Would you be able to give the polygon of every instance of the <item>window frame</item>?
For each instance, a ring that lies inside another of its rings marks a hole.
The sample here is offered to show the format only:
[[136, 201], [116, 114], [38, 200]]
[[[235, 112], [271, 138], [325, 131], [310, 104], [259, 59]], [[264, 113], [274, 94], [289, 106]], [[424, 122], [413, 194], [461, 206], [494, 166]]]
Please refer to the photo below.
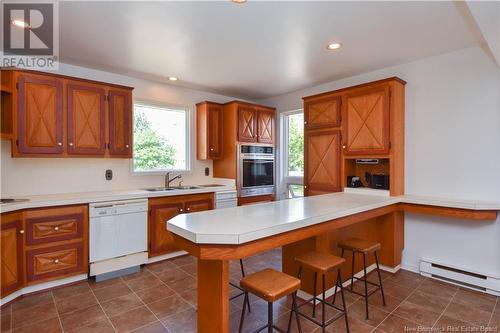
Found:
[[[176, 104], [145, 100], [134, 100], [132, 108], [132, 143], [133, 141], [132, 157], [130, 160], [130, 173], [133, 175], [163, 175], [168, 172], [174, 172], [182, 174], [192, 174], [192, 166], [194, 150], [192, 149], [191, 144], [193, 142], [192, 135], [192, 110], [189, 106]], [[134, 169], [135, 149], [134, 151], [135, 141], [133, 128], [135, 127], [135, 106], [137, 105], [147, 107], [184, 110], [185, 112], [185, 125], [186, 159], [186, 169], [164, 169], [152, 170], [138, 171]]]
[[289, 149], [288, 145], [289, 125], [289, 116], [304, 113], [304, 108], [293, 110], [280, 113], [280, 151], [282, 152], [280, 158], [280, 199], [288, 199], [288, 185], [303, 185], [303, 176], [289, 176]]

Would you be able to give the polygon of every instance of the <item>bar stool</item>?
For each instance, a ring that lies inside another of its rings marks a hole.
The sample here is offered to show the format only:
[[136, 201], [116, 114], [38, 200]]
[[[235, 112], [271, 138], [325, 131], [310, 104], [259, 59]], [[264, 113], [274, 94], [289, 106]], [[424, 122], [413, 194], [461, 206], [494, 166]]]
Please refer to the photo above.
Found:
[[[248, 296], [248, 292], [253, 294], [264, 300], [268, 303], [268, 323], [253, 332], [255, 333], [267, 328], [268, 333], [272, 333], [274, 329], [281, 333], [290, 332], [292, 316], [295, 312], [299, 333], [303, 332], [302, 331], [299, 318], [297, 314], [296, 294], [300, 286], [300, 280], [287, 274], [268, 268], [249, 275], [240, 280], [240, 285], [246, 292], [239, 327], [239, 333], [242, 331]], [[292, 308], [286, 332], [273, 324], [273, 302], [291, 294], [292, 296]]]
[[[309, 252], [298, 256], [294, 259], [299, 265], [298, 277], [300, 280], [303, 268], [314, 272], [314, 292], [313, 297], [298, 306], [298, 308], [312, 301], [313, 303], [312, 317], [309, 316], [302, 312], [298, 311], [298, 314], [313, 322], [322, 328], [322, 332], [325, 332], [326, 327], [344, 315], [345, 319], [346, 329], [348, 333], [349, 333], [349, 327], [347, 315], [347, 310], [343, 291], [340, 266], [346, 261], [343, 258], [330, 254], [314, 252]], [[336, 307], [334, 302], [331, 304], [327, 302], [325, 294], [326, 292], [326, 274], [335, 270], [337, 270], [337, 279], [335, 287], [335, 294], [337, 291], [337, 287], [340, 286], [343, 308]], [[326, 321], [325, 310], [325, 306], [327, 305], [341, 312]], [[318, 273], [322, 275], [322, 298], [317, 297], [317, 281]], [[321, 322], [315, 319], [316, 315], [316, 301], [319, 301], [322, 305], [322, 317]]]
[[[232, 300], [239, 297], [243, 295], [247, 295], [247, 292], [238, 285], [234, 283], [230, 282], [229, 283], [230, 285], [240, 290], [242, 292], [230, 297], [230, 300]], [[242, 278], [243, 278], [246, 276], [243, 264], [243, 260], [241, 258], [239, 261]], [[248, 307], [248, 312], [251, 312], [251, 309], [249, 299], [247, 296], [244, 300], [246, 303]]]
[[[365, 298], [366, 319], [369, 319], [368, 297], [380, 289], [384, 306], [386, 305], [378, 259], [377, 251], [381, 249], [381, 244], [379, 243], [356, 238], [351, 238], [338, 243], [338, 247], [341, 248], [341, 257], [344, 257], [344, 250], [352, 251], [352, 270], [350, 290], [346, 290]], [[376, 265], [376, 269], [378, 276], [379, 284], [374, 283], [367, 280], [367, 275], [366, 256], [371, 253], [374, 254]], [[355, 256], [356, 253], [361, 253], [363, 256], [363, 268], [364, 274], [363, 278], [359, 278], [353, 275], [356, 273], [354, 272]], [[354, 279], [364, 282], [364, 295], [352, 289], [353, 285]], [[376, 288], [368, 294], [368, 284], [375, 286]]]

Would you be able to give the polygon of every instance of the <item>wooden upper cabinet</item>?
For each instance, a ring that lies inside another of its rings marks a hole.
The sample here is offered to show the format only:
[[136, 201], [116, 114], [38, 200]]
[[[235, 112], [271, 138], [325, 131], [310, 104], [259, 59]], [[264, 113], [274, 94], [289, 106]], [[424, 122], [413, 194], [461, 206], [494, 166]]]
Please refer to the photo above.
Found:
[[23, 257], [23, 239], [22, 218], [21, 213], [6, 213], [1, 215], [0, 238], [0, 292], [2, 297], [22, 287], [24, 280]]
[[18, 99], [17, 103], [18, 107], [17, 122], [18, 127], [17, 132], [17, 149], [13, 150], [15, 155], [22, 154], [60, 154], [64, 151], [63, 142], [63, 84], [58, 78], [44, 77], [39, 75], [23, 74], [18, 77]]
[[197, 104], [197, 159], [203, 160], [204, 159], [217, 159], [222, 157], [223, 135], [223, 105], [216, 103], [208, 102], [205, 102]]
[[67, 147], [68, 154], [104, 155], [105, 151], [105, 91], [103, 87], [90, 85], [85, 85], [75, 82], [70, 82], [67, 86]]
[[357, 89], [344, 95], [343, 140], [343, 146], [344, 154], [349, 155], [359, 155], [388, 154], [390, 149], [390, 88], [388, 84], [380, 84], [382, 85]]
[[341, 136], [339, 130], [323, 130], [319, 131], [306, 131], [304, 135], [304, 156], [305, 158], [304, 181], [305, 196], [342, 191], [340, 169], [340, 140]]
[[340, 126], [341, 116], [341, 95], [334, 95], [332, 96], [317, 97], [310, 99], [305, 99], [304, 104], [304, 128], [308, 129], [331, 128]]
[[130, 157], [132, 156], [132, 110], [131, 93], [128, 91], [109, 89], [109, 154], [113, 156]]
[[238, 141], [243, 142], [248, 142], [252, 143], [257, 142], [257, 111], [255, 107], [243, 105], [238, 105]]
[[267, 143], [272, 144], [274, 141], [274, 120], [275, 114], [274, 110], [258, 109], [257, 116], [257, 125], [258, 143]]

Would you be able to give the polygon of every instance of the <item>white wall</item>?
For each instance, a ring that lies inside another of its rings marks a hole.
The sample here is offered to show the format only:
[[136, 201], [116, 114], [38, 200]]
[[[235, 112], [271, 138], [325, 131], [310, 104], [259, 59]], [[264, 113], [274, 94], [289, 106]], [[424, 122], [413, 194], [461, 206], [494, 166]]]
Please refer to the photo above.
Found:
[[[75, 192], [132, 189], [163, 185], [163, 175], [132, 175], [130, 171], [130, 159], [86, 158], [11, 158], [10, 142], [2, 140], [1, 147], [1, 197]], [[61, 64], [59, 73], [84, 78], [135, 87], [133, 94], [134, 99], [152, 101], [159, 103], [188, 106], [192, 113], [192, 122], [191, 139], [193, 143], [192, 160], [192, 173], [184, 175], [184, 184], [200, 184], [212, 181], [211, 177], [204, 176], [204, 168], [209, 167], [212, 175], [212, 161], [198, 161], [195, 157], [195, 104], [201, 101], [208, 100], [216, 102], [227, 102], [235, 98], [179, 87], [174, 85], [158, 83], [76, 66]], [[113, 180], [106, 181], [104, 175], [106, 169], [112, 169], [114, 174]]]
[[[292, 93], [260, 101], [265, 104], [276, 106], [280, 112], [302, 108], [301, 97], [397, 75], [407, 81], [406, 92], [405, 193], [410, 194], [428, 195], [455, 198], [490, 200], [500, 201], [500, 70], [480, 48], [470, 48], [324, 84]], [[417, 270], [420, 258], [430, 258], [461, 267], [500, 276], [500, 218], [495, 222], [466, 221], [408, 214], [405, 220], [406, 231], [403, 264], [406, 269]]]

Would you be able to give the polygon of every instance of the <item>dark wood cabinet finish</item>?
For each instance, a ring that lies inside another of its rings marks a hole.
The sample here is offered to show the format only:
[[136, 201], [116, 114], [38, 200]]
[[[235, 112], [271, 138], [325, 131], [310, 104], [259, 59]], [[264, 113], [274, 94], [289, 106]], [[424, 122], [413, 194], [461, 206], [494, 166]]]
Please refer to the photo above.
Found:
[[0, 290], [1, 298], [21, 288], [24, 282], [23, 249], [23, 233], [24, 233], [21, 213], [16, 212], [14, 213], [5, 213], [1, 215], [0, 236]]
[[109, 90], [109, 154], [113, 156], [132, 157], [132, 105], [130, 100], [131, 95], [128, 91], [116, 90]]
[[201, 160], [210, 159], [217, 159], [222, 157], [223, 151], [223, 105], [217, 103], [207, 102], [197, 103], [197, 159]]

